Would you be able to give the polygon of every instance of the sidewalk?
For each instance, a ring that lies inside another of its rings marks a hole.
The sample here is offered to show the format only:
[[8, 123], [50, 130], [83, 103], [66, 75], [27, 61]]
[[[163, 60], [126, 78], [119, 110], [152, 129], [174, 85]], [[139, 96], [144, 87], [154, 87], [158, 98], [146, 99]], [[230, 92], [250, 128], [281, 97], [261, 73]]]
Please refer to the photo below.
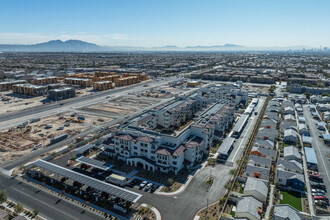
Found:
[[270, 195], [269, 199], [269, 203], [267, 207], [265, 215], [265, 219], [268, 220], [269, 218], [270, 211], [273, 206], [273, 202], [274, 192], [275, 185], [270, 184], [272, 185], [270, 185], [271, 188], [269, 194], [270, 192], [269, 196]]

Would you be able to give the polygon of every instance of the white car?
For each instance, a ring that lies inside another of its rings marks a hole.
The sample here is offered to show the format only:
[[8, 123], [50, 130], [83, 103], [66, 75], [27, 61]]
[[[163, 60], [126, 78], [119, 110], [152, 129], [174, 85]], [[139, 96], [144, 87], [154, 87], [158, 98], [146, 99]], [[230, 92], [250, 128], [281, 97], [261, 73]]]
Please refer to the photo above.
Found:
[[145, 189], [145, 191], [147, 191], [151, 188], [153, 184], [152, 183], [148, 183]]
[[140, 185], [139, 188], [140, 186], [140, 190], [141, 189], [147, 185], [147, 181], [143, 181]]
[[325, 191], [320, 189], [311, 189], [311, 192], [314, 193], [321, 193], [325, 194]]

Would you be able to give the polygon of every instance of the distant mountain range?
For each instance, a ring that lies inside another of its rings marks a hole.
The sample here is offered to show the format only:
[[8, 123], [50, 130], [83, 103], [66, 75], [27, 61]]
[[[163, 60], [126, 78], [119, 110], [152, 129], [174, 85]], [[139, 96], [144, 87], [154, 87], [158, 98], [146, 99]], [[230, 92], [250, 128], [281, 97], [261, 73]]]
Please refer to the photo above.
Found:
[[29, 45], [9, 44], [0, 44], [0, 52], [102, 52], [133, 51], [271, 51], [300, 50], [304, 48], [311, 49], [303, 46], [287, 47], [266, 47], [260, 48], [248, 47], [239, 45], [231, 44], [220, 45], [210, 46], [196, 46], [178, 47], [174, 45], [170, 45], [162, 47], [149, 47], [151, 48], [143, 47], [117, 46], [100, 46], [95, 44], [82, 41], [78, 40], [71, 40], [65, 41], [57, 40], [53, 40], [47, 42]]

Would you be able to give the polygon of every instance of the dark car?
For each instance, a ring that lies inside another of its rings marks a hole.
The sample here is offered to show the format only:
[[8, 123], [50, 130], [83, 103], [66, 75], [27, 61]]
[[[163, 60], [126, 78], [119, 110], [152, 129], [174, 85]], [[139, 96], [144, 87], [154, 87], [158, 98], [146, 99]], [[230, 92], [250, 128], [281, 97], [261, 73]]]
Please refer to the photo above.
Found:
[[74, 181], [73, 184], [74, 187], [81, 187], [82, 185], [82, 184], [76, 181]]
[[150, 191], [151, 193], [155, 192], [158, 188], [159, 186], [157, 184], [153, 184]]

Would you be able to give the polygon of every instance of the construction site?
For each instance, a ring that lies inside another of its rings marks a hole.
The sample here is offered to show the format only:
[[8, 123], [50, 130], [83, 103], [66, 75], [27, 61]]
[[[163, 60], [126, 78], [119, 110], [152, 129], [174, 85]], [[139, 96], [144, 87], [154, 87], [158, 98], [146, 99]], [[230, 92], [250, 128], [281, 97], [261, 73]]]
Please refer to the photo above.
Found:
[[129, 95], [127, 96], [123, 96], [112, 99], [106, 102], [97, 104], [82, 108], [81, 110], [88, 112], [91, 112], [104, 115], [105, 116], [113, 117], [120, 116], [137, 112], [143, 109], [159, 102], [160, 100], [156, 98], [131, 96]]
[[56, 140], [56, 137], [67, 134], [67, 137], [76, 135], [89, 128], [112, 120], [112, 118], [81, 114], [68, 112], [41, 119], [34, 119], [17, 126], [0, 132], [0, 164], [7, 161], [17, 158], [40, 148], [45, 147]]

